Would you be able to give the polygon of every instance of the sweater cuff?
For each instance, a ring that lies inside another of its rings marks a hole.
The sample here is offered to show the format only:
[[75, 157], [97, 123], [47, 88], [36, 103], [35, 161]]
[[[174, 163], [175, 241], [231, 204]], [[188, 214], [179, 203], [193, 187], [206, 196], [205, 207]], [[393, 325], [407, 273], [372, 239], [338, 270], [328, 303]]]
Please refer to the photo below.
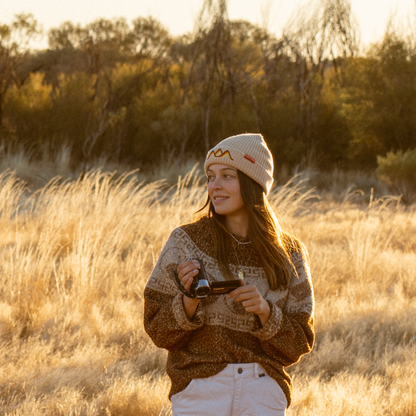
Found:
[[183, 293], [178, 293], [175, 297], [172, 304], [172, 308], [174, 316], [177, 322], [181, 329], [191, 331], [197, 329], [203, 325], [203, 318], [204, 312], [201, 305], [201, 301], [198, 305], [194, 315], [191, 320], [189, 319], [184, 308], [183, 301]]
[[279, 307], [268, 302], [270, 307], [270, 315], [268, 320], [264, 326], [257, 329], [251, 333], [258, 338], [263, 341], [268, 340], [274, 337], [280, 329], [282, 322], [283, 318], [281, 309]]

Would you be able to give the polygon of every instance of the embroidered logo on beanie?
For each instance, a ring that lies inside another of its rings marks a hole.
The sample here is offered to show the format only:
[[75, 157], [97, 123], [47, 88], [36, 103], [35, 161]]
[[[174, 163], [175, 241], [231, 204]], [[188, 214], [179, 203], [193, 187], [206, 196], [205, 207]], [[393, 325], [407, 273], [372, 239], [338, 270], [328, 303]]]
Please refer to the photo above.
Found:
[[213, 155], [214, 157], [221, 158], [227, 156], [232, 160], [234, 160], [231, 156], [231, 155], [228, 149], [224, 152], [223, 152], [220, 147], [218, 150], [214, 151], [213, 149], [208, 156], [208, 158], [212, 156]]

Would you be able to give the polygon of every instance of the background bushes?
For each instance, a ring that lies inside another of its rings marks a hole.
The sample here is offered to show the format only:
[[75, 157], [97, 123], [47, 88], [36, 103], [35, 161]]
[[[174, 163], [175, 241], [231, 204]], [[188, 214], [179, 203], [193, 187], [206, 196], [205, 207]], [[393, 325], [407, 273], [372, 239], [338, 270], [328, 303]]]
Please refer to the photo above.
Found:
[[405, 152], [399, 151], [396, 153], [389, 151], [385, 157], [378, 156], [378, 164], [377, 173], [378, 177], [392, 187], [397, 193], [402, 194], [405, 203], [412, 203], [416, 201], [416, 148]]
[[208, 149], [226, 136], [243, 132], [262, 132], [270, 145], [277, 165], [293, 171], [307, 167], [324, 171], [339, 169], [376, 170], [378, 156], [385, 157], [389, 151], [404, 152], [416, 147], [416, 52], [409, 39], [387, 31], [383, 41], [374, 45], [363, 54], [358, 54], [357, 29], [352, 18], [348, 1], [333, 0], [320, 3], [318, 8], [305, 10], [293, 20], [279, 39], [263, 28], [244, 21], [230, 21], [227, 16], [226, 1], [206, 2], [195, 32], [174, 38], [153, 18], [137, 18], [130, 23], [124, 20], [99, 20], [83, 26], [66, 22], [48, 33], [49, 46], [47, 50], [33, 51], [24, 46], [39, 31], [32, 16], [17, 16], [12, 26], [3, 25], [0, 34], [0, 141], [9, 149], [29, 149], [33, 158], [40, 158], [46, 146], [53, 155], [64, 147], [69, 150], [72, 165], [87, 165], [100, 158], [134, 167], [153, 167], [163, 159], [203, 157]]

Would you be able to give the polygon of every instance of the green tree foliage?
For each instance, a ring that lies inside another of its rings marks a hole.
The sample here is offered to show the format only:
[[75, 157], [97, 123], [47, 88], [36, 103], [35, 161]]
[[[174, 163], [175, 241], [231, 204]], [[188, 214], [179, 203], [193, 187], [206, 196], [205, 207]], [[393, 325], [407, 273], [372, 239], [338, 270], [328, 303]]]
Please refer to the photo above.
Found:
[[5, 97], [9, 89], [14, 86], [21, 86], [25, 80], [35, 68], [30, 65], [26, 65], [30, 57], [28, 46], [30, 42], [39, 32], [37, 23], [31, 14], [21, 14], [15, 16], [15, 20], [9, 25], [0, 25], [0, 137], [5, 135], [3, 127], [3, 114]]
[[52, 86], [43, 83], [44, 75], [40, 73], [30, 74], [26, 81], [20, 88], [14, 84], [7, 92], [4, 105], [5, 109], [5, 118], [9, 126], [14, 127], [8, 131], [13, 131], [15, 138], [24, 137], [28, 143], [36, 143], [43, 138], [52, 139], [50, 117], [53, 105], [52, 90]]
[[[56, 153], [64, 145], [71, 150], [74, 163], [87, 163], [102, 156], [115, 161], [144, 166], [158, 163], [164, 154], [184, 159], [189, 153], [202, 157], [209, 148], [226, 136], [243, 132], [263, 132], [274, 154], [276, 164], [291, 167], [311, 165], [320, 169], [359, 167], [375, 169], [377, 157], [391, 151], [406, 151], [416, 146], [416, 52], [406, 41], [390, 33], [364, 55], [357, 56], [356, 26], [348, 0], [314, 0], [291, 20], [280, 38], [249, 22], [228, 20], [226, 0], [205, 0], [193, 32], [174, 38], [156, 19], [140, 17], [130, 23], [123, 19], [100, 19], [84, 26], [66, 22], [49, 32], [49, 49], [31, 54], [25, 45], [37, 31], [36, 21], [30, 16], [20, 16], [12, 26], [0, 26], [0, 129], [3, 141], [30, 147], [33, 155], [39, 154], [46, 142]], [[20, 38], [26, 42], [11, 41]]]
[[406, 42], [389, 33], [381, 44], [373, 46], [367, 57], [349, 61], [347, 73], [345, 80], [345, 92], [346, 116], [350, 121], [351, 129], [353, 138], [350, 142], [349, 157], [354, 164], [360, 166], [367, 164], [372, 167], [376, 167], [376, 156], [385, 154], [389, 151], [406, 150], [416, 146], [416, 73], [416, 56], [415, 51], [407, 47]]

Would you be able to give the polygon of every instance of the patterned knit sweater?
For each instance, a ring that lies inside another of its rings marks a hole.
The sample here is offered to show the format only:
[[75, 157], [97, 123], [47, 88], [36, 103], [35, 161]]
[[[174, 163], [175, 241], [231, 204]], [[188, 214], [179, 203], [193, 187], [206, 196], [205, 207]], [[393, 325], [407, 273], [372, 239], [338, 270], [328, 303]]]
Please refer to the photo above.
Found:
[[177, 228], [173, 231], [164, 247], [145, 289], [144, 327], [156, 346], [169, 350], [166, 369], [172, 383], [169, 397], [185, 389], [192, 379], [210, 377], [221, 371], [230, 363], [260, 363], [271, 377], [275, 379], [285, 393], [289, 406], [291, 399], [292, 382], [284, 367], [297, 363], [302, 355], [311, 351], [314, 340], [313, 317], [314, 302], [309, 267], [306, 260], [299, 251], [292, 253], [292, 262], [297, 271], [293, 270], [288, 289], [284, 290], [271, 290], [258, 257], [251, 244], [239, 245], [233, 241], [229, 254], [230, 270], [235, 277], [239, 268], [244, 271], [246, 284], [255, 284], [262, 296], [268, 301], [271, 311], [269, 319], [263, 328], [256, 314], [246, 312], [243, 306], [224, 295], [209, 296], [200, 302], [192, 319], [188, 319], [183, 306], [182, 296], [173, 280], [173, 271], [179, 263], [188, 258], [197, 258], [203, 261], [206, 273], [211, 281], [220, 281], [224, 279], [214, 255], [209, 219], [203, 218], [197, 222]]

